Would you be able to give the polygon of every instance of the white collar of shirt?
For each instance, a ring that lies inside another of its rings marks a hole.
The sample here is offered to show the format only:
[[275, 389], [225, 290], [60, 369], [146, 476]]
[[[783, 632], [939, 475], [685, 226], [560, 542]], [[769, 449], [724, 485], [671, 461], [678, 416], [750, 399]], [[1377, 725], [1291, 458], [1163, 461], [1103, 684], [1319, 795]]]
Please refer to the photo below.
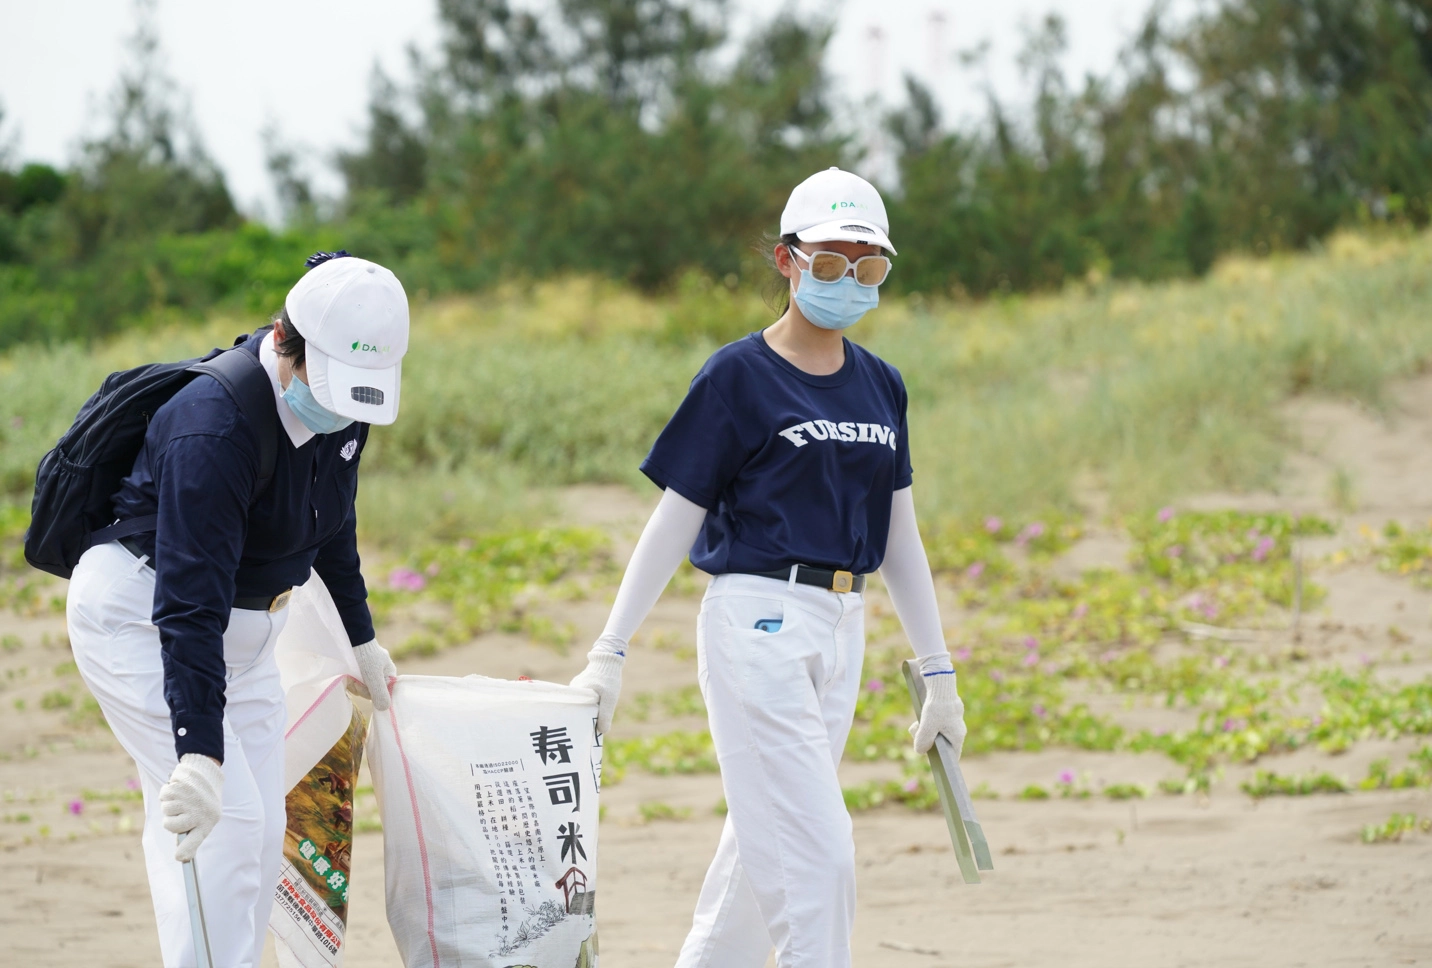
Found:
[[270, 379], [275, 398], [277, 411], [283, 426], [295, 448], [301, 447], [316, 435], [298, 418], [283, 398], [283, 388], [280, 383], [278, 373], [278, 358], [274, 345], [274, 335], [271, 331], [260, 344], [259, 359]]

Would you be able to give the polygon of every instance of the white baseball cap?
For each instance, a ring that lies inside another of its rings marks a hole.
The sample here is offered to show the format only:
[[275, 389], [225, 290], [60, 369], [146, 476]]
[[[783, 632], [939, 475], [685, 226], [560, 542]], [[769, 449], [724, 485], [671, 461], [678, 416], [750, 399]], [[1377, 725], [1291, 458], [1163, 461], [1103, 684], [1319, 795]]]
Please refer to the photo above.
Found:
[[888, 237], [889, 225], [885, 207], [878, 191], [865, 179], [835, 166], [806, 178], [792, 191], [781, 217], [780, 235], [795, 234], [800, 241], [813, 243], [836, 240], [879, 245], [893, 255], [897, 253]]
[[405, 291], [393, 273], [384, 267], [356, 257], [344, 256], [327, 260], [309, 270], [290, 291], [285, 302], [289, 320], [304, 338], [308, 385], [316, 401], [327, 410], [366, 423], [384, 425], [394, 423], [398, 412], [402, 358], [408, 346], [409, 309]]

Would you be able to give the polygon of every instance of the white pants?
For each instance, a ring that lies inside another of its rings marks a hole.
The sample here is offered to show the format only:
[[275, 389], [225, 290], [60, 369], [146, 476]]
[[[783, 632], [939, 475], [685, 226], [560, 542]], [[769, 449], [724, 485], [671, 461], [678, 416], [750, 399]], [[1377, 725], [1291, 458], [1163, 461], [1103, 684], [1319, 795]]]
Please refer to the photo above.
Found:
[[[747, 575], [722, 575], [713, 579], [704, 598], [698, 625], [698, 672], [729, 811], [717, 851], [703, 885], [691, 929], [677, 963], [678, 968], [763, 968], [773, 945], [780, 968], [848, 968], [855, 904], [855, 869], [852, 827], [836, 772], [853, 718], [863, 668], [863, 597]], [[781, 619], [781, 628], [772, 634], [754, 628], [759, 619]]]
[[[283, 770], [284, 699], [273, 649], [287, 614], [234, 609], [223, 639], [227, 676], [224, 722], [223, 804], [220, 822], [200, 847], [196, 860], [215, 968], [259, 968], [270, 909], [273, 903], [286, 821]], [[69, 636], [78, 670], [100, 705], [111, 730], [138, 766], [145, 806], [144, 849], [164, 968], [193, 968], [197, 964], [180, 864], [175, 859], [176, 836], [163, 828], [158, 794], [177, 763], [168, 705], [164, 697], [159, 632], [151, 622], [156, 573], [117, 542], [91, 548], [78, 563], [69, 588], [67, 608]]]

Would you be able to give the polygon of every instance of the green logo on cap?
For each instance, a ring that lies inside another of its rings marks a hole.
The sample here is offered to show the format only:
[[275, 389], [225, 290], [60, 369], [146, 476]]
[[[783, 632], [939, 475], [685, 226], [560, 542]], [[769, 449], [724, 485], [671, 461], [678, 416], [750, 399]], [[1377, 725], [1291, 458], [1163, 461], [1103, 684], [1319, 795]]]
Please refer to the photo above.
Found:
[[351, 346], [351, 351], [356, 351], [360, 345], [360, 341], [354, 341]]

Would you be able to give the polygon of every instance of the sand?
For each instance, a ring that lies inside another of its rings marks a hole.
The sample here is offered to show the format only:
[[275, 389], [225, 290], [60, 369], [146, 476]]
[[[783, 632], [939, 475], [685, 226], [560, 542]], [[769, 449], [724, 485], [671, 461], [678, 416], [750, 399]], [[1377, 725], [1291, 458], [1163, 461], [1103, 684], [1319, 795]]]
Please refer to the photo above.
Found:
[[[1053, 751], [968, 758], [964, 766], [971, 785], [986, 784], [1004, 797], [978, 803], [996, 866], [977, 887], [961, 883], [941, 817], [891, 806], [854, 817], [860, 883], [855, 948], [857, 965], [1099, 968], [1165, 966], [1373, 966], [1432, 963], [1432, 834], [1374, 847], [1359, 842], [1359, 829], [1401, 811], [1432, 816], [1432, 792], [1414, 791], [1251, 800], [1236, 789], [1251, 768], [1230, 769], [1209, 796], [1155, 797], [1143, 801], [1009, 799], [1028, 782], [1049, 785], [1066, 768], [1100, 782], [1152, 783], [1182, 772], [1162, 757]], [[44, 709], [47, 693], [84, 694], [69, 669], [62, 613], [0, 619], [0, 893], [0, 964], [20, 966], [155, 966], [159, 960], [138, 835], [139, 805], [128, 789], [134, 767], [104, 728], [73, 722], [76, 706]], [[654, 777], [634, 772], [604, 792], [599, 920], [605, 964], [622, 968], [660, 968], [673, 964], [719, 831], [717, 776]], [[1399, 410], [1391, 423], [1337, 401], [1294, 401], [1287, 413], [1304, 441], [1277, 494], [1203, 496], [1199, 506], [1278, 507], [1333, 514], [1334, 475], [1351, 480], [1353, 507], [1335, 544], [1351, 542], [1359, 524], [1426, 520], [1432, 510], [1432, 382], [1424, 377], [1398, 388]], [[1359, 564], [1316, 575], [1331, 592], [1299, 643], [1316, 662], [1399, 658], [1391, 674], [1418, 679], [1432, 671], [1432, 594]], [[408, 673], [518, 675], [563, 681], [582, 666], [582, 648], [565, 654], [506, 635], [490, 635], [430, 658], [404, 661]], [[667, 597], [649, 620], [624, 684], [627, 696], [693, 684], [694, 597]], [[400, 964], [383, 917], [382, 834], [365, 832], [355, 843], [348, 968], [394, 968]], [[650, 505], [649, 495], [589, 486], [565, 494], [565, 516], [610, 529], [625, 556]], [[1402, 758], [1420, 744], [1415, 740], [1364, 742], [1338, 758], [1304, 750], [1259, 764], [1288, 774], [1321, 768], [1357, 780], [1376, 756]], [[1068, 553], [1061, 569], [1120, 562], [1125, 548], [1117, 535], [1095, 530]], [[600, 629], [606, 604], [593, 600], [544, 607], [588, 637]], [[619, 723], [626, 735], [700, 726], [700, 719]], [[640, 806], [657, 802], [690, 812], [686, 820], [642, 822]], [[890, 766], [853, 763], [844, 769], [846, 783], [894, 774]], [[1122, 712], [1128, 722], [1155, 720], [1161, 711], [1138, 707]], [[68, 807], [84, 790], [86, 806], [77, 816]], [[1259, 647], [1280, 648], [1287, 642], [1272, 634]]]

